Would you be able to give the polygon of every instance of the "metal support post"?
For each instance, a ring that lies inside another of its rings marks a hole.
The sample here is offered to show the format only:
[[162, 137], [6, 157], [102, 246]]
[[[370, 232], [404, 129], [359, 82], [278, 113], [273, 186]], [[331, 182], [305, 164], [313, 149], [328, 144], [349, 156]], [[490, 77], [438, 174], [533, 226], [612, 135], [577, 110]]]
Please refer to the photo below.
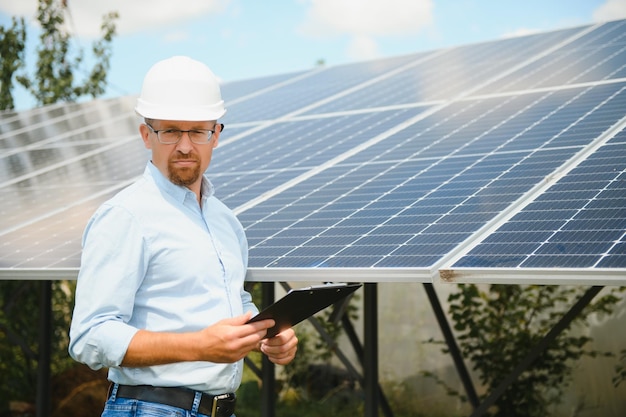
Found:
[[[362, 367], [364, 368], [364, 353], [362, 345], [359, 340], [355, 330], [348, 316], [344, 314], [341, 319], [342, 325], [351, 344], [357, 356]], [[381, 409], [386, 417], [393, 417], [394, 415], [390, 405], [379, 383], [378, 384], [378, 392]]]
[[36, 401], [36, 417], [48, 417], [51, 413], [50, 367], [52, 339], [52, 285], [51, 281], [40, 281], [40, 301], [39, 324], [39, 350]]
[[[274, 417], [275, 415], [276, 396], [275, 387], [275, 365], [263, 354], [262, 361], [262, 381], [261, 404], [261, 417]], [[275, 287], [273, 282], [262, 283], [262, 308], [266, 308], [274, 302], [275, 296]]]
[[459, 348], [453, 334], [432, 284], [428, 283], [423, 283], [424, 287], [437, 320], [444, 337], [462, 383], [464, 387], [469, 401], [474, 410], [478, 407], [479, 403], [477, 394]]
[[365, 394], [365, 400], [364, 417], [378, 417], [378, 349], [378, 325], [377, 302], [377, 283], [366, 283], [364, 286], [364, 378], [365, 384], [364, 388]]

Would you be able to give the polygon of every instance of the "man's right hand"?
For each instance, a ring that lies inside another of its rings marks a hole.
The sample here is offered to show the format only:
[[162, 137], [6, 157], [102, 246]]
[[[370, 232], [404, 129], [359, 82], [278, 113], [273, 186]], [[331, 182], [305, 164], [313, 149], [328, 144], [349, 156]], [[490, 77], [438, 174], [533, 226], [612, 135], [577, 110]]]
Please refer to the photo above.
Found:
[[267, 330], [274, 325], [274, 321], [270, 319], [247, 324], [253, 313], [249, 313], [232, 318], [224, 319], [200, 331], [187, 333], [153, 332], [145, 330], [140, 330], [133, 336], [121, 365], [127, 367], [141, 367], [189, 361], [205, 361], [217, 363], [233, 363], [243, 358], [251, 351], [259, 348], [261, 340], [265, 337]]
[[274, 326], [274, 320], [269, 319], [251, 323], [247, 323], [252, 316], [252, 312], [232, 318], [222, 320], [208, 327], [200, 332], [202, 334], [200, 343], [202, 347], [203, 356], [206, 355], [203, 360], [219, 363], [232, 363], [244, 358], [249, 352], [258, 348], [268, 329]]

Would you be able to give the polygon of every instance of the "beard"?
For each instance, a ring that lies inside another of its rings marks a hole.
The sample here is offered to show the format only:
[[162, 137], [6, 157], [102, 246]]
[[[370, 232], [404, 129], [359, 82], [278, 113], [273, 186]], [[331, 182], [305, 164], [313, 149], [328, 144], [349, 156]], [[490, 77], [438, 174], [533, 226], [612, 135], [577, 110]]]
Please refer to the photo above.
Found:
[[199, 158], [193, 154], [177, 154], [168, 161], [168, 172], [170, 181], [176, 185], [188, 187], [193, 184], [199, 179], [201, 174], [200, 169], [200, 165], [199, 163], [192, 167], [179, 167], [174, 164], [175, 161], [179, 159], [183, 159], [187, 160], [192, 159], [199, 162]]

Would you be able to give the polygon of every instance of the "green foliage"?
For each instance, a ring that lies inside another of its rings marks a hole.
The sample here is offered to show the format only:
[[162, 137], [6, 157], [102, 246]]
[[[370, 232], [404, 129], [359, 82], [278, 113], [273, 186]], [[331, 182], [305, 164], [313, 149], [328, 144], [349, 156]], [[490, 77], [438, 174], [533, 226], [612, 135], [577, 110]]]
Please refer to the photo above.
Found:
[[621, 382], [626, 381], [626, 349], [624, 349], [620, 352], [619, 363], [615, 367], [615, 375], [613, 378], [613, 383], [615, 387], [619, 386]]
[[[298, 350], [295, 359], [289, 364], [283, 367], [286, 386], [302, 392], [303, 386], [299, 383], [309, 371], [311, 364], [322, 363], [329, 363], [337, 347], [337, 340], [343, 331], [341, 323], [336, 323], [330, 320], [330, 316], [332, 313], [332, 307], [322, 311], [315, 316], [326, 334], [328, 335], [328, 339], [324, 338], [316, 331], [306, 326], [299, 326], [297, 329], [298, 343]], [[353, 304], [358, 300], [358, 296], [354, 295], [351, 299], [344, 313], [351, 319], [357, 319], [357, 307]], [[306, 393], [301, 392], [298, 394], [306, 396]]]
[[[345, 398], [331, 397], [324, 400], [295, 397], [290, 394], [279, 397], [275, 407], [275, 417], [323, 417], [327, 416], [340, 417], [364, 416], [364, 401], [362, 396], [355, 396], [345, 402]], [[448, 414], [431, 408], [425, 409], [419, 406], [419, 397], [415, 395], [412, 387], [400, 386], [385, 386], [383, 390], [387, 393], [395, 417], [457, 417], [464, 414]], [[261, 391], [259, 383], [250, 380], [243, 382], [237, 393], [237, 408], [236, 413], [237, 417], [259, 417], [261, 408]], [[379, 415], [384, 415], [382, 410], [379, 410]]]
[[[37, 51], [37, 68], [34, 77], [23, 74], [16, 76], [17, 82], [33, 95], [39, 105], [46, 105], [62, 101], [73, 102], [82, 96], [89, 95], [94, 98], [104, 93], [106, 84], [106, 75], [109, 68], [111, 52], [111, 43], [116, 31], [114, 22], [118, 17], [118, 13], [112, 12], [103, 17], [102, 29], [102, 38], [93, 44], [92, 50], [96, 63], [85, 80], [79, 81], [74, 73], [82, 68], [83, 60], [83, 51], [79, 49], [74, 51], [72, 47], [72, 36], [64, 29], [65, 21], [64, 16], [67, 2], [59, 0], [39, 0], [37, 18], [42, 30]], [[12, 75], [22, 66], [25, 35], [23, 21], [21, 26], [14, 25], [12, 29], [5, 31], [1, 55], [2, 68], [8, 71], [2, 75], [3, 88], [0, 104], [4, 105], [3, 109], [13, 108], [12, 89]]]
[[[548, 332], [587, 289], [580, 287], [552, 286], [491, 285], [484, 291], [475, 285], [459, 285], [459, 291], [449, 296], [450, 312], [462, 354], [470, 361], [487, 393], [482, 399], [492, 391]], [[546, 416], [550, 405], [558, 404], [565, 388], [571, 380], [572, 365], [583, 356], [612, 355], [608, 353], [585, 350], [586, 346], [592, 339], [581, 332], [585, 327], [590, 314], [610, 314], [616, 303], [621, 300], [619, 295], [624, 289], [614, 288], [605, 295], [592, 302], [576, 318], [570, 327], [563, 332], [503, 394], [495, 403], [495, 410], [488, 414], [497, 417], [521, 417]], [[459, 392], [449, 389], [447, 393], [464, 398]]]
[[13, 86], [13, 77], [17, 70], [23, 67], [26, 35], [24, 18], [17, 19], [13, 16], [12, 21], [12, 27], [8, 29], [0, 26], [0, 110], [14, 109], [14, 102], [12, 94]]
[[[42, 289], [42, 283], [37, 281], [0, 281], [0, 393], [0, 411], [8, 409], [8, 401], [16, 400], [34, 403], [37, 384], [37, 369], [39, 354], [39, 332], [40, 296]], [[52, 281], [52, 322], [51, 373], [56, 374], [70, 367], [74, 364], [67, 354], [68, 340], [67, 334], [73, 301], [74, 282], [65, 281]]]
[[[353, 417], [363, 415], [363, 400], [359, 400], [347, 404], [345, 403], [340, 404], [333, 402], [313, 400], [300, 400], [296, 402], [280, 400], [276, 403], [275, 412], [276, 417], [319, 417], [323, 416], [344, 417]], [[237, 417], [259, 417], [261, 408], [260, 389], [256, 383], [248, 382], [243, 384], [237, 393], [238, 399], [236, 413]], [[418, 417], [418, 414], [403, 415], [405, 414], [394, 414], [398, 417]]]
[[[289, 396], [297, 398], [299, 403], [309, 397], [306, 385], [310, 370], [311, 364], [329, 364], [330, 360], [337, 348], [337, 341], [343, 330], [341, 323], [336, 323], [330, 320], [333, 309], [332, 307], [319, 312], [315, 318], [328, 337], [323, 337], [307, 322], [298, 324], [295, 329], [298, 340], [298, 349], [295, 359], [287, 365], [281, 367], [281, 379], [280, 383], [283, 393], [289, 392]], [[262, 297], [261, 286], [254, 283], [246, 283], [246, 290], [250, 292], [256, 305], [260, 305], [260, 301]], [[359, 299], [359, 295], [353, 295], [344, 312], [350, 320], [358, 317], [357, 308], [355, 304]], [[253, 353], [249, 357], [260, 367], [261, 358]]]

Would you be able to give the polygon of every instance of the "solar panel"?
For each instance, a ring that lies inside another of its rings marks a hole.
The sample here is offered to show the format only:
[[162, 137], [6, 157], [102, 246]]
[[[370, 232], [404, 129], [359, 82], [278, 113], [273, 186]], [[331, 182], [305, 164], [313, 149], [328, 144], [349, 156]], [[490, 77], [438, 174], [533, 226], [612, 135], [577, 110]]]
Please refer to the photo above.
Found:
[[489, 85], [483, 92], [521, 91], [531, 89], [561, 86], [589, 82], [595, 82], [607, 79], [616, 79], [623, 78], [626, 73], [623, 57], [625, 46], [624, 42], [626, 34], [624, 27], [624, 21], [616, 21], [586, 30], [573, 35], [573, 40], [546, 54], [539, 55], [537, 59], [510, 73], [496, 82]]
[[[227, 83], [221, 88], [229, 111], [223, 120], [227, 126], [208, 173], [221, 199], [235, 211], [246, 230], [250, 247], [249, 279], [267, 281], [416, 281], [565, 282], [626, 283], [626, 90], [626, 20], [333, 67]], [[133, 114], [134, 96], [119, 99], [50, 106], [17, 113], [0, 114], [0, 234], [0, 279], [73, 278], [78, 272], [82, 229], [97, 206], [140, 176], [149, 157], [137, 132], [138, 118]]]
[[624, 203], [626, 198], [626, 132], [621, 132], [586, 158], [575, 168], [530, 203], [457, 262], [453, 267], [479, 267], [580, 268], [604, 268], [623, 267], [626, 260], [626, 207]]

